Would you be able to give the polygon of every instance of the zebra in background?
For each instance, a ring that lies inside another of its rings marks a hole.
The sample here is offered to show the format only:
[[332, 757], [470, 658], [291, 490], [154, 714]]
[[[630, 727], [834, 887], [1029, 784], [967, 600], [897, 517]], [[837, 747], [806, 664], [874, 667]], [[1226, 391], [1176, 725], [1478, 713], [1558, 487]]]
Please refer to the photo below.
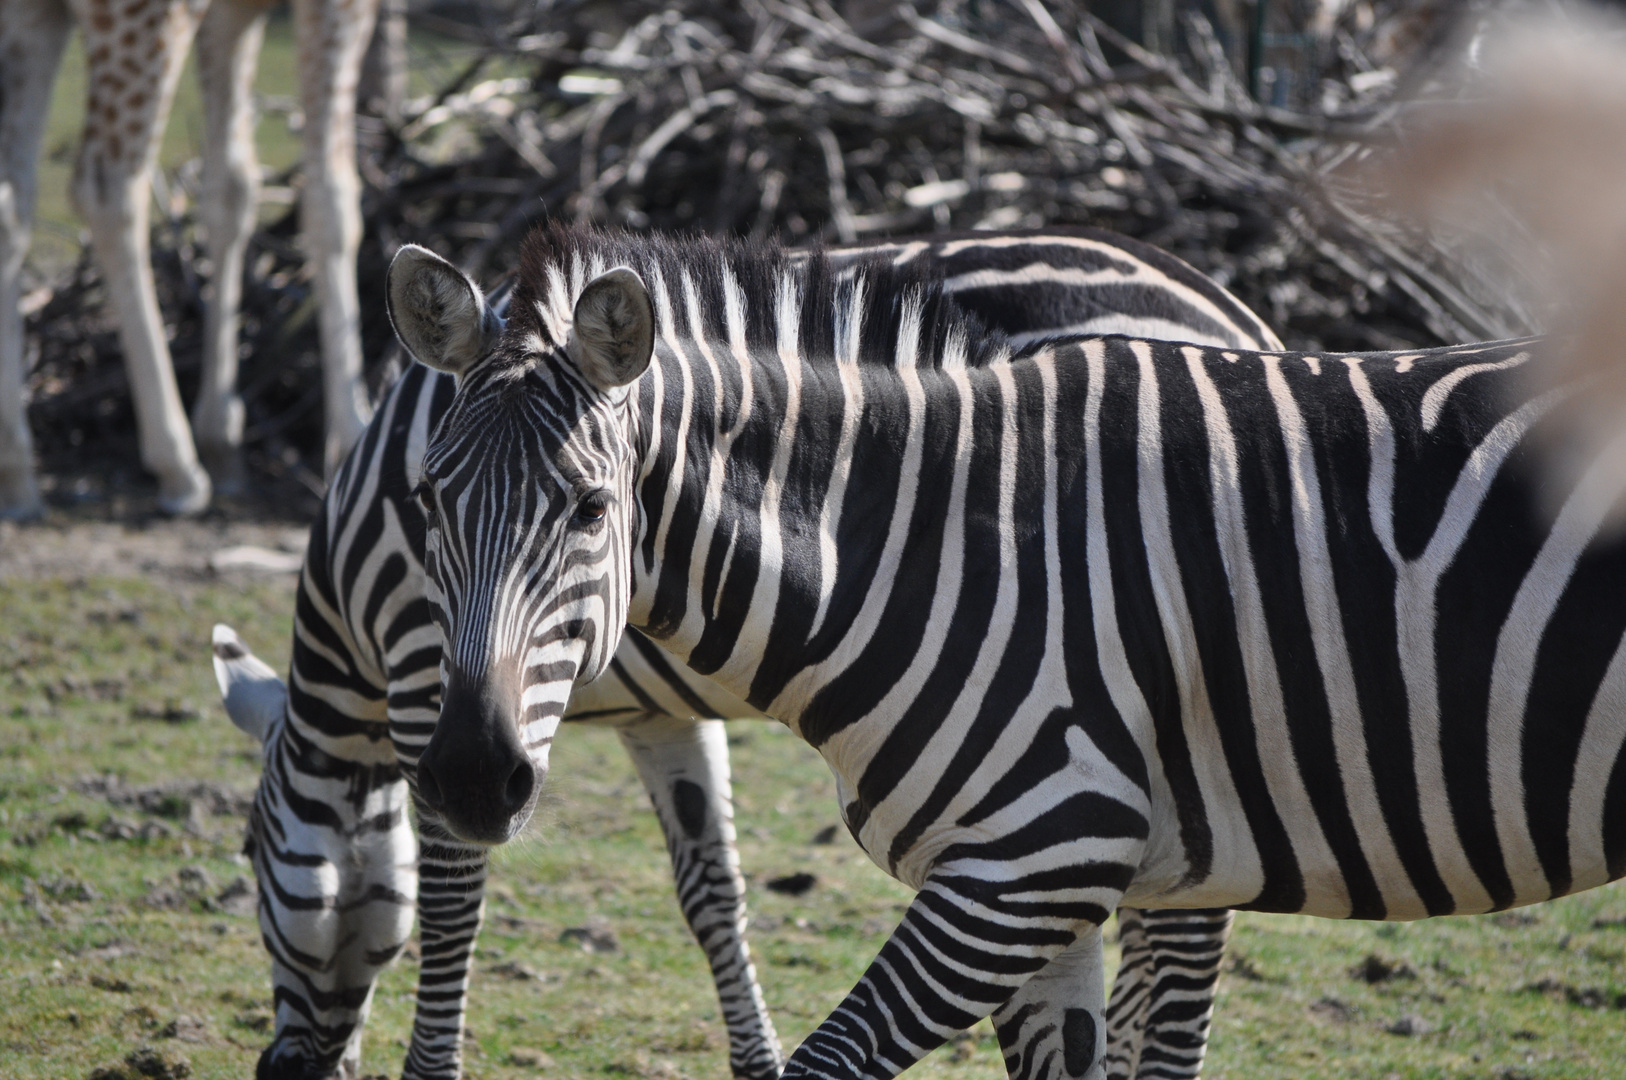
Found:
[[471, 281], [423, 249], [402, 249], [389, 276], [392, 320], [413, 356], [460, 379], [425, 453], [419, 494], [430, 515], [424, 559], [432, 614], [444, 638], [441, 720], [417, 761], [419, 792], [455, 836], [502, 843], [524, 823], [573, 685], [607, 670], [628, 624], [818, 748], [835, 777], [844, 821], [872, 861], [919, 893], [859, 984], [787, 1062], [785, 1077], [890, 1077], [982, 1016], [992, 1016], [1012, 1076], [1100, 1077], [1104, 1003], [1100, 927], [1114, 907], [1227, 907], [1380, 920], [1492, 911], [1593, 887], [1626, 874], [1626, 654], [1625, 537], [1601, 526], [1626, 495], [1621, 442], [1560, 485], [1533, 466], [1531, 447], [1563, 438], [1565, 390], [1534, 393], [1519, 379], [1531, 342], [1362, 355], [1269, 353], [1114, 337], [1040, 341], [1020, 350], [955, 310], [930, 283], [877, 262], [845, 277], [821, 261], [794, 271], [772, 252], [699, 240], [632, 239], [555, 227], [528, 239], [506, 331], [483, 332], [484, 304]]
[[[224, 626], [216, 630], [215, 662], [231, 717], [265, 744], [267, 765], [253, 822], [255, 866], [262, 885], [261, 925], [274, 961], [279, 1026], [262, 1071], [354, 1061], [372, 980], [406, 939], [415, 898], [422, 927], [420, 994], [405, 1076], [456, 1076], [470, 957], [480, 921], [485, 865], [483, 848], [461, 845], [425, 818], [416, 898], [399, 762], [411, 768], [438, 719], [440, 656], [422, 585], [423, 512], [412, 495], [424, 447], [453, 395], [452, 380], [415, 365], [389, 392], [365, 438], [336, 479], [313, 533], [298, 596], [289, 725], [281, 682]], [[710, 960], [730, 1037], [731, 1068], [740, 1077], [776, 1077], [783, 1062], [744, 941], [744, 891], [734, 843], [726, 748], [720, 724], [690, 717], [755, 718], [762, 714], [632, 633], [604, 677], [577, 692], [569, 718], [615, 724], [653, 800], [671, 853], [681, 908]], [[1278, 346], [1274, 336], [1246, 308], [1182, 261], [1126, 238], [1090, 230], [956, 235], [830, 252], [837, 264], [853, 268], [875, 258], [945, 280], [943, 289], [993, 324], [1036, 339], [1054, 333], [1131, 330], [1241, 348]], [[1207, 950], [1194, 962], [1187, 916], [1125, 913], [1124, 960], [1110, 1042], [1127, 1078], [1144, 1061], [1147, 1075], [1197, 1075], [1229, 912], [1208, 913]], [[333, 866], [357, 866], [338, 882], [318, 880]]]

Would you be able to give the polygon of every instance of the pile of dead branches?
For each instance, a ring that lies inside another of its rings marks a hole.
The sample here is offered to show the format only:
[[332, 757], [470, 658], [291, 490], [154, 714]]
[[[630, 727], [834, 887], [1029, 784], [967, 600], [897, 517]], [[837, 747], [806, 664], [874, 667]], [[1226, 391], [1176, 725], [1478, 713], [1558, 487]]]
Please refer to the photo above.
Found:
[[[640, 230], [691, 230], [834, 243], [936, 230], [1086, 224], [1118, 230], [1179, 254], [1232, 289], [1296, 348], [1345, 350], [1400, 348], [1508, 336], [1528, 329], [1520, 312], [1465, 259], [1372, 213], [1342, 178], [1345, 166], [1394, 121], [1396, 93], [1441, 35], [1434, 6], [1357, 2], [1315, 38], [1312, 89], [1295, 108], [1264, 108], [1248, 93], [1237, 47], [1189, 5], [1168, 50], [1153, 54], [1077, 6], [1033, 0], [955, 0], [890, 7], [853, 0], [838, 11], [825, 0], [680, 0], [621, 3], [561, 1], [484, 30], [435, 19], [433, 28], [472, 40], [478, 53], [441, 92], [408, 104], [398, 119], [372, 123], [365, 162], [367, 235], [361, 269], [368, 352], [384, 379], [390, 350], [381, 292], [387, 256], [406, 240], [431, 245], [490, 282], [510, 267], [524, 231], [549, 215]], [[251, 464], [302, 473], [319, 446], [319, 388], [311, 295], [291, 213], [257, 237], [246, 301], [244, 372]], [[78, 311], [95, 296], [94, 274], [80, 273], [35, 319], [43, 344], [33, 416], [48, 451], [108, 438], [129, 421], [110, 362], [111, 335], [86, 333]], [[160, 268], [184, 387], [203, 274], [186, 219], [157, 229]]]

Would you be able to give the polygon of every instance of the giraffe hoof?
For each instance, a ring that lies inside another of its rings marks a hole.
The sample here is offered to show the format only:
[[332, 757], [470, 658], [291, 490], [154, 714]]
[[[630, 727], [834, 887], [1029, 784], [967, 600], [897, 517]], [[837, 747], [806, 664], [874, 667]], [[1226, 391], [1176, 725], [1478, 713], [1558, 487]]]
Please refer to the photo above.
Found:
[[201, 443], [198, 448], [200, 458], [209, 475], [215, 495], [233, 497], [245, 494], [249, 485], [248, 473], [239, 446], [210, 447]]
[[16, 471], [0, 470], [0, 520], [17, 521], [36, 520], [44, 515], [44, 507], [37, 485], [31, 471]]
[[182, 471], [178, 477], [160, 479], [160, 491], [158, 501], [158, 510], [167, 516], [176, 517], [196, 516], [206, 510], [209, 504], [212, 490], [208, 473], [200, 466], [194, 463]]

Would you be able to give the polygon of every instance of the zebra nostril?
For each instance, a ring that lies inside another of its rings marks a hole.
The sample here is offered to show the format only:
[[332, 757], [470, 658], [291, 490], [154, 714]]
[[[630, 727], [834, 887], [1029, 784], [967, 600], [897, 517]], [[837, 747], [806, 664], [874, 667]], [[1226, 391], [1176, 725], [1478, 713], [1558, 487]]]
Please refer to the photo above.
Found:
[[439, 783], [426, 760], [420, 759], [417, 769], [417, 788], [420, 799], [429, 807], [436, 810], [445, 810], [443, 794]]
[[517, 764], [511, 773], [504, 788], [504, 797], [507, 811], [511, 814], [517, 812], [525, 806], [531, 795], [535, 781], [535, 770], [527, 760]]

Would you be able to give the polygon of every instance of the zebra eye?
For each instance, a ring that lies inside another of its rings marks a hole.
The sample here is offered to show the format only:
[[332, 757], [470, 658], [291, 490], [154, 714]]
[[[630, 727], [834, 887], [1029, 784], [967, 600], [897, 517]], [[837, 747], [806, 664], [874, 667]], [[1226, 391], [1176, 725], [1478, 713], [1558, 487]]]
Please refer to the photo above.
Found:
[[435, 506], [431, 487], [425, 482], [419, 484], [415, 490], [415, 495], [424, 512], [432, 518], [435, 512]]
[[607, 513], [609, 502], [609, 497], [607, 493], [602, 491], [595, 491], [582, 496], [577, 506], [576, 515], [579, 520], [586, 523], [595, 523], [602, 520]]

